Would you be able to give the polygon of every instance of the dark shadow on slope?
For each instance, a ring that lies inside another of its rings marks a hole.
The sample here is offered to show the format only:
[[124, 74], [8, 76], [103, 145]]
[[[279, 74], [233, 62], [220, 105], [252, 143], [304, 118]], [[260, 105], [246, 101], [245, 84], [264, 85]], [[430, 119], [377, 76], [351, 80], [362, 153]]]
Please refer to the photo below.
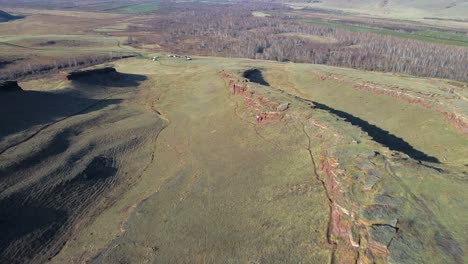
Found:
[[[114, 159], [102, 156], [97, 156], [89, 162], [84, 170], [73, 175], [72, 179], [62, 182], [56, 182], [56, 177], [52, 177], [55, 173], [47, 177], [48, 181], [27, 187], [0, 201], [0, 258], [0, 263], [28, 263], [32, 258], [38, 263], [42, 263], [59, 251], [64, 242], [68, 239], [70, 231], [74, 224], [90, 207], [105, 192], [111, 188], [116, 180], [117, 170]], [[73, 166], [74, 161], [70, 160], [65, 166]]]
[[252, 82], [267, 86], [271, 86], [270, 85], [264, 78], [262, 74], [261, 70], [257, 69], [249, 69], [251, 70], [247, 70], [243, 73], [243, 77], [249, 79], [250, 82]]
[[71, 80], [74, 86], [74, 87], [78, 87], [82, 85], [98, 87], [101, 86], [105, 86], [123, 88], [129, 88], [138, 86], [141, 82], [147, 80], [147, 77], [143, 75], [133, 74], [114, 72], [106, 72], [100, 73], [98, 72], [96, 73], [91, 72], [88, 74], [75, 79]]
[[[36, 183], [7, 194], [0, 201], [0, 259], [0, 263], [28, 263], [32, 259], [38, 263], [42, 263], [58, 252], [69, 237], [71, 231], [76, 222], [83, 218], [104, 193], [110, 190], [117, 181], [118, 170], [114, 158], [105, 156], [96, 156], [89, 161], [87, 157], [94, 146], [90, 144], [71, 156], [67, 161], [55, 170], [45, 175]], [[56, 92], [21, 91], [16, 93], [0, 94], [0, 140], [7, 136], [38, 125], [45, 127], [68, 117], [93, 112], [112, 104], [117, 104], [122, 100], [114, 99], [101, 99], [134, 90], [147, 77], [139, 75], [115, 73], [103, 76], [86, 76], [72, 82], [72, 87]], [[39, 150], [16, 162], [0, 168], [0, 186], [13, 186], [9, 183], [19, 182], [17, 176], [29, 179], [31, 175], [23, 175], [24, 171], [33, 168], [45, 160], [66, 151], [69, 147], [74, 137], [80, 134], [83, 128], [73, 126], [59, 132]], [[13, 191], [5, 189], [0, 192]], [[73, 171], [80, 167], [81, 171]]]
[[[36, 165], [48, 159], [49, 157], [57, 155], [67, 150], [70, 144], [70, 137], [80, 133], [71, 129], [66, 129], [53, 137], [43, 148], [39, 151], [31, 155], [8, 166], [3, 168], [0, 165], [0, 181], [9, 176], [27, 169], [31, 168]], [[2, 190], [1, 183], [0, 185], [0, 193]]]
[[[67, 221], [67, 213], [63, 211], [50, 208], [29, 205], [27, 206], [7, 206], [4, 201], [0, 206], [2, 210], [0, 213], [0, 231], [2, 235], [0, 239], [0, 252], [2, 252], [14, 241], [22, 239], [26, 240], [28, 234], [42, 230], [42, 237], [53, 237], [60, 226], [61, 226]], [[33, 248], [37, 241], [31, 241], [31, 245]], [[9, 261], [13, 261], [13, 259], [8, 259]], [[0, 255], [0, 260], [2, 259]]]
[[143, 81], [147, 79], [145, 75], [127, 74], [116, 72], [100, 76], [92, 75], [81, 78], [72, 82], [72, 88], [56, 92], [25, 91], [14, 93], [2, 93], [0, 96], [0, 141], [7, 136], [30, 128], [37, 125], [48, 124], [76, 114], [84, 114], [101, 109], [113, 104], [117, 104], [122, 100], [118, 99], [94, 99], [98, 94], [99, 98], [107, 97], [113, 94], [121, 93], [134, 89]]
[[82, 114], [94, 111], [105, 107], [109, 105], [118, 103], [122, 100], [114, 99], [100, 100], [83, 97], [69, 93], [58, 93], [30, 91], [24, 91], [22, 92], [3, 94], [0, 97], [0, 141], [7, 136], [30, 128], [37, 125], [47, 124], [78, 113]]
[[440, 163], [438, 159], [434, 157], [430, 156], [423, 152], [418, 150], [413, 147], [408, 143], [401, 138], [391, 134], [387, 131], [384, 130], [361, 119], [343, 111], [337, 110], [332, 108], [328, 106], [317, 102], [313, 102], [316, 108], [324, 110], [337, 116], [343, 118], [347, 122], [359, 127], [369, 135], [372, 139], [381, 144], [387, 147], [392, 150], [397, 151], [404, 153], [410, 157], [417, 160], [435, 163]]

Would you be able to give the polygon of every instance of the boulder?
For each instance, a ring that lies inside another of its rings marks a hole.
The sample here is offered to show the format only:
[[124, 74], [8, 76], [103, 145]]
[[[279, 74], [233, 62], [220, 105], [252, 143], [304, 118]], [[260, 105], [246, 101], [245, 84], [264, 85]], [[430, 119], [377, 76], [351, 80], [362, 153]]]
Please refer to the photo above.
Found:
[[0, 81], [0, 92], [7, 92], [22, 91], [23, 89], [18, 85], [17, 81]]
[[276, 110], [279, 112], [285, 111], [289, 108], [290, 104], [291, 103], [283, 103], [279, 105]]

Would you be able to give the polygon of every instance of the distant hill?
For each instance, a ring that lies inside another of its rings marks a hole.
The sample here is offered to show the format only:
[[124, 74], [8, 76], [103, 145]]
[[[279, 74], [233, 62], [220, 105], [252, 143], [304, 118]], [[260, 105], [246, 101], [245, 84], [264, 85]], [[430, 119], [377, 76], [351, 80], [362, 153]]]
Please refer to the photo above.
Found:
[[468, 0], [322, 0], [322, 2], [326, 4], [339, 6], [344, 7], [362, 7], [385, 8], [414, 8], [424, 10], [429, 10], [434, 11], [447, 9], [460, 8], [460, 6], [467, 6]]
[[306, 0], [300, 2], [307, 2], [319, 7], [354, 10], [358, 12], [378, 14], [379, 13], [393, 14], [397, 16], [420, 17], [430, 16], [465, 19], [468, 19], [468, 0]]
[[4, 11], [0, 10], [0, 22], [7, 22], [9, 21], [19, 19], [24, 17], [12, 15]]

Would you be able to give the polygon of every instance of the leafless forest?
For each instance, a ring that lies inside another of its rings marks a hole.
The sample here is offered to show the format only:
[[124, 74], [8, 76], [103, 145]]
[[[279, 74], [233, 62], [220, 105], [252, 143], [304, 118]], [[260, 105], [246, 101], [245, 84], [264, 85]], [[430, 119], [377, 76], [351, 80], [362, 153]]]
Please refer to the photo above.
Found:
[[[446, 45], [365, 32], [358, 32], [301, 22], [298, 18], [285, 15], [281, 11], [284, 7], [274, 4], [253, 3], [236, 5], [170, 4], [161, 3], [165, 14], [158, 14], [141, 25], [129, 27], [130, 32], [146, 32], [131, 38], [142, 44], [159, 44], [165, 50], [182, 53], [239, 57], [273, 60], [323, 64], [368, 70], [404, 73], [422, 76], [446, 78], [463, 81], [468, 81], [468, 48]], [[254, 17], [252, 11], [264, 10], [272, 15], [266, 17]], [[304, 35], [312, 35], [332, 41], [323, 41], [305, 38]]]

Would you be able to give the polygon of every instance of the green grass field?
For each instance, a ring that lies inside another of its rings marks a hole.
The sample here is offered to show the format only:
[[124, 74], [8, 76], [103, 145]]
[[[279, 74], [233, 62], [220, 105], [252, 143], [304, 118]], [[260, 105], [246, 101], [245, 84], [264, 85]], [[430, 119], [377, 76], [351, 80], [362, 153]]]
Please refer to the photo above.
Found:
[[132, 5], [115, 9], [114, 9], [110, 11], [121, 13], [133, 14], [144, 13], [148, 13], [153, 11], [158, 10], [160, 5], [159, 2], [147, 2], [149, 3], [144, 3]]
[[435, 38], [448, 40], [461, 42], [468, 43], [468, 36], [467, 34], [455, 33], [446, 32], [431, 30], [420, 30], [422, 31], [417, 31], [415, 34], [417, 35]]
[[468, 47], [468, 36], [463, 34], [450, 33], [446, 32], [430, 30], [418, 31], [415, 33], [407, 33], [394, 30], [365, 27], [346, 24], [322, 20], [320, 19], [305, 19], [304, 22], [336, 28], [357, 32], [368, 32], [375, 33], [383, 35], [389, 35], [402, 38], [413, 39], [430, 42], [450, 45], [463, 46]]

